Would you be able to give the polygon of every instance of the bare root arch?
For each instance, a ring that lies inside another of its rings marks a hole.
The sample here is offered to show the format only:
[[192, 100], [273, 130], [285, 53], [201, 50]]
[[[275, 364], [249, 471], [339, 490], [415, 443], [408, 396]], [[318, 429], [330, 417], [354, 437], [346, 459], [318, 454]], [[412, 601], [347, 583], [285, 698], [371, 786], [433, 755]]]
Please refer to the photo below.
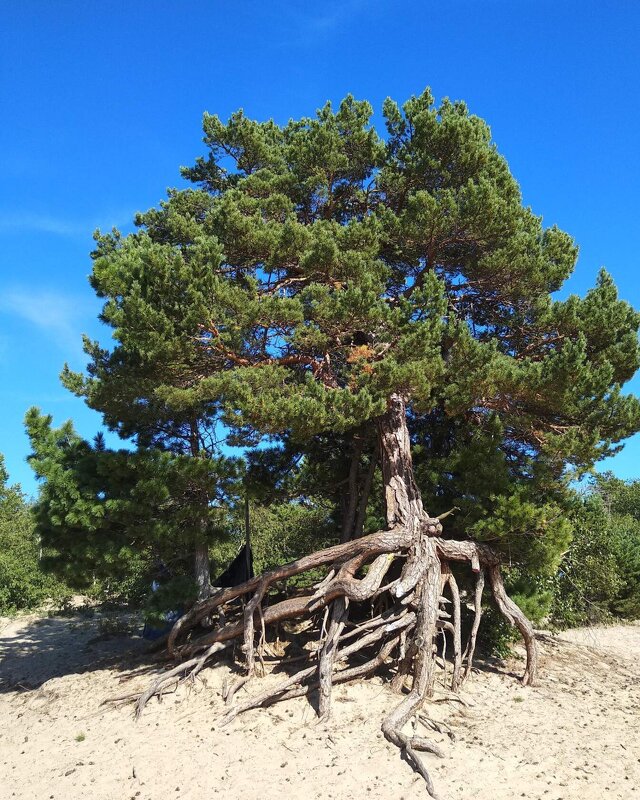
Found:
[[[192, 677], [211, 659], [234, 642], [241, 642], [245, 676], [226, 694], [227, 706], [217, 723], [224, 727], [243, 711], [319, 691], [319, 715], [326, 720], [331, 714], [332, 686], [366, 676], [384, 665], [396, 671], [393, 688], [408, 692], [382, 722], [384, 737], [401, 749], [403, 756], [422, 776], [432, 797], [436, 792], [420, 752], [442, 755], [439, 746], [424, 737], [406, 731], [409, 721], [420, 719], [422, 706], [434, 691], [436, 638], [441, 631], [450, 635], [453, 647], [450, 689], [456, 693], [471, 671], [482, 610], [482, 596], [486, 577], [499, 612], [521, 632], [527, 650], [523, 684], [534, 684], [537, 668], [537, 649], [532, 625], [505, 591], [498, 555], [488, 546], [470, 540], [460, 541], [443, 538], [441, 520], [426, 515], [413, 477], [403, 398], [391, 398], [389, 412], [379, 420], [379, 447], [385, 487], [388, 529], [329, 547], [272, 570], [235, 587], [213, 590], [211, 596], [196, 603], [175, 625], [166, 643], [167, 654], [179, 663], [164, 673], [137, 699], [136, 713], [140, 715], [149, 699], [177, 681]], [[264, 631], [273, 624], [303, 618], [315, 620], [317, 645], [297, 672], [238, 702], [234, 696], [237, 689], [255, 677], [256, 652], [264, 643]], [[459, 589], [451, 565], [467, 565], [476, 577], [473, 623], [466, 647], [462, 651], [461, 602]], [[326, 569], [326, 578], [311, 588], [275, 602], [270, 594], [277, 584], [320, 567]], [[221, 623], [203, 632], [199, 621], [218, 617]], [[400, 570], [390, 571], [393, 564], [402, 565]], [[371, 608], [384, 609], [372, 615]], [[256, 645], [256, 631], [262, 640]]]

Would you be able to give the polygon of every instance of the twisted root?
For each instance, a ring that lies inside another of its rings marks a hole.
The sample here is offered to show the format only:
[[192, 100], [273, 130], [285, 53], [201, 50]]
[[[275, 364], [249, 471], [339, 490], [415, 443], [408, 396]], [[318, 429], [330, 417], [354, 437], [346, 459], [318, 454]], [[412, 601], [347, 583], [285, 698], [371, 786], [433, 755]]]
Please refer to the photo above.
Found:
[[[409, 679], [409, 692], [382, 722], [384, 737], [400, 748], [403, 756], [424, 779], [430, 794], [436, 798], [434, 785], [419, 753], [443, 754], [441, 748], [429, 739], [404, 730], [411, 720], [419, 720], [421, 707], [433, 693], [435, 669], [434, 641], [438, 632], [451, 635], [453, 643], [451, 690], [456, 693], [471, 671], [482, 610], [482, 596], [486, 573], [498, 609], [523, 635], [527, 656], [523, 684], [534, 683], [537, 665], [537, 652], [532, 625], [505, 592], [497, 555], [485, 545], [469, 541], [455, 541], [439, 538], [440, 522], [426, 518], [420, 526], [399, 526], [322, 550], [275, 569], [235, 587], [215, 590], [210, 597], [200, 602], [176, 623], [167, 641], [167, 652], [181, 662], [161, 675], [136, 701], [136, 717], [153, 696], [160, 696], [169, 684], [195, 677], [207, 661], [241, 639], [245, 675], [223, 693], [228, 708], [217, 724], [227, 726], [237, 715], [247, 710], [319, 691], [319, 715], [324, 720], [330, 718], [332, 686], [371, 674], [392, 658], [397, 670], [392, 686], [401, 692]], [[308, 664], [286, 679], [238, 702], [234, 696], [255, 675], [256, 631], [262, 632], [260, 654], [267, 626], [287, 620], [309, 617], [318, 621], [323, 612], [328, 614], [326, 632], [322, 631], [318, 650], [308, 656]], [[470, 564], [476, 575], [474, 618], [468, 643], [462, 653], [460, 589], [449, 565], [453, 562]], [[320, 566], [329, 570], [325, 578], [308, 592], [265, 606], [272, 585]], [[363, 604], [383, 596], [390, 599], [386, 610], [370, 619], [357, 619]], [[197, 635], [198, 621], [224, 610], [223, 621], [217, 627]], [[405, 559], [399, 578], [382, 585], [393, 562], [399, 558]], [[232, 601], [248, 597], [243, 612]], [[368, 652], [364, 662], [355, 665], [349, 661]]]

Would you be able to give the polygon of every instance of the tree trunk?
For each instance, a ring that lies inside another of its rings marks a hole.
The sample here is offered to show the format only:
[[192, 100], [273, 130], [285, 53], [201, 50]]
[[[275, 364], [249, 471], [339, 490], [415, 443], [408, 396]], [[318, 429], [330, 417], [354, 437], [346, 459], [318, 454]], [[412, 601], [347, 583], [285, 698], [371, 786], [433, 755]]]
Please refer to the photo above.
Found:
[[364, 480], [360, 497], [356, 519], [354, 529], [354, 537], [359, 537], [363, 535], [368, 503], [370, 495], [378, 459], [378, 444], [376, 441], [376, 445], [371, 455], [369, 467]]
[[343, 511], [342, 520], [342, 527], [340, 541], [345, 542], [353, 538], [356, 514], [358, 503], [358, 481], [360, 462], [363, 444], [361, 439], [356, 433], [352, 438], [352, 449], [350, 466], [348, 478], [348, 487], [346, 500]]
[[380, 418], [378, 424], [380, 451], [385, 496], [387, 525], [389, 529], [399, 526], [410, 526], [419, 522], [424, 515], [424, 511], [419, 491], [414, 478], [409, 434], [406, 419], [406, 401], [401, 395], [393, 394], [390, 399], [387, 413]]
[[[207, 599], [211, 593], [210, 563], [208, 543], [206, 541], [206, 530], [207, 526], [206, 519], [203, 517], [198, 523], [200, 538], [195, 546], [194, 555], [194, 576], [197, 586], [197, 600], [202, 601]], [[190, 425], [190, 449], [192, 458], [198, 458], [200, 454], [200, 443], [197, 419], [193, 419]], [[204, 497], [203, 502], [206, 507], [207, 499], [208, 498]]]
[[209, 549], [207, 542], [201, 542], [196, 544], [194, 552], [194, 576], [197, 586], [197, 600], [203, 600], [209, 597], [211, 593], [210, 566]]
[[407, 743], [401, 744], [400, 729], [415, 710], [433, 690], [434, 670], [434, 641], [437, 631], [441, 567], [434, 540], [429, 534], [428, 520], [414, 476], [409, 434], [406, 418], [406, 403], [402, 396], [395, 394], [390, 397], [388, 412], [379, 420], [379, 446], [385, 494], [387, 525], [391, 529], [401, 526], [409, 530], [412, 541], [407, 560], [398, 581], [391, 591], [397, 598], [404, 601], [413, 593], [412, 604], [416, 606], [417, 620], [414, 641], [413, 687], [410, 696], [386, 719], [383, 729], [387, 738], [404, 747]]

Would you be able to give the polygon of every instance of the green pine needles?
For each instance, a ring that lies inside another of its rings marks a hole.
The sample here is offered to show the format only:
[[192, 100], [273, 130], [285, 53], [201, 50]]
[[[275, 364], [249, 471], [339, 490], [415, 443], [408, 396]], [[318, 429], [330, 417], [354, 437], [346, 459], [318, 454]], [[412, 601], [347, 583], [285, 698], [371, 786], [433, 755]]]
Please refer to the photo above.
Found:
[[328, 103], [316, 116], [281, 125], [251, 121], [238, 111], [226, 124], [207, 114], [203, 121], [208, 155], [182, 174], [198, 188], [172, 192], [161, 206], [137, 217], [138, 233], [97, 235], [92, 284], [105, 302], [101, 317], [113, 330], [116, 346], [110, 351], [88, 342], [89, 376], [64, 372], [64, 383], [104, 414], [108, 424], [126, 434], [140, 435], [148, 420], [153, 429], [162, 415], [218, 415], [231, 430], [249, 426], [262, 434], [290, 434], [302, 442], [322, 431], [347, 431], [382, 414], [393, 391], [407, 396], [416, 413], [434, 412], [483, 427], [497, 417], [518, 458], [541, 457], [557, 475], [569, 464], [584, 470], [639, 427], [640, 406], [620, 391], [638, 367], [637, 313], [618, 298], [612, 280], [604, 271], [588, 297], [556, 301], [553, 296], [574, 268], [577, 249], [570, 237], [523, 207], [518, 186], [492, 141], [488, 126], [459, 103], [435, 105], [428, 90], [400, 108], [389, 99], [385, 104], [386, 137], [382, 138], [371, 125], [372, 107], [348, 96], [335, 112]]

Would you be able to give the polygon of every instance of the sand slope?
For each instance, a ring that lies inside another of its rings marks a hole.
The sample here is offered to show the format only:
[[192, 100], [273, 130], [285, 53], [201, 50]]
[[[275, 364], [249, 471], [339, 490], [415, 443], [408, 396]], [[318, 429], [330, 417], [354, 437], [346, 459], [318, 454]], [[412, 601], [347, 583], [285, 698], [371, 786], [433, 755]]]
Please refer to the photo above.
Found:
[[[302, 699], [242, 716], [225, 732], [213, 729], [221, 707], [220, 688], [230, 669], [227, 664], [208, 669], [190, 691], [185, 687], [150, 704], [140, 722], [133, 722], [130, 705], [101, 705], [105, 699], [145, 686], [150, 678], [139, 673], [141, 641], [130, 636], [106, 635], [96, 619], [28, 617], [0, 623], [0, 788], [2, 798], [91, 800], [156, 800], [222, 797], [232, 800], [279, 800], [283, 797], [346, 799], [427, 797], [424, 785], [380, 734], [380, 720], [395, 701], [381, 678], [336, 690], [335, 721], [329, 726], [317, 726], [310, 705]], [[449, 755], [444, 760], [426, 756], [441, 798], [475, 800], [640, 798], [640, 625], [572, 632], [542, 641], [541, 677], [537, 688], [522, 688], [513, 676], [523, 668], [520, 660], [485, 667], [466, 684], [463, 697], [469, 705], [442, 701], [442, 692], [427, 712], [451, 725], [457, 740], [434, 734]]]

